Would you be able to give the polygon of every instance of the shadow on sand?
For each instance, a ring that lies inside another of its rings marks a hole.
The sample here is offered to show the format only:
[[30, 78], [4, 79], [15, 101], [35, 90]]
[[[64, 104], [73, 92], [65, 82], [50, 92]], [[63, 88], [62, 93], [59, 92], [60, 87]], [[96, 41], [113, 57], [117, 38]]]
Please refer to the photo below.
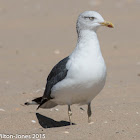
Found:
[[[40, 125], [44, 128], [51, 128], [58, 127], [69, 126], [70, 124], [70, 122], [64, 121], [56, 121], [52, 119], [42, 115], [38, 113], [36, 113], [36, 116]], [[73, 125], [75, 125], [74, 123]]]

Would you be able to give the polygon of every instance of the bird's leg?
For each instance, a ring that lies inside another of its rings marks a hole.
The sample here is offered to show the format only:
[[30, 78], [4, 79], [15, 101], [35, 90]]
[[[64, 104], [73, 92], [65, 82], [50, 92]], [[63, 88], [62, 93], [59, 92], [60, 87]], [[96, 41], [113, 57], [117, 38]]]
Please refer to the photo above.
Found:
[[88, 107], [87, 111], [88, 117], [88, 123], [91, 123], [91, 113], [92, 115], [91, 108], [91, 103], [88, 103]]
[[71, 119], [72, 113], [70, 106], [69, 104], [68, 106], [68, 113], [70, 125], [72, 125]]

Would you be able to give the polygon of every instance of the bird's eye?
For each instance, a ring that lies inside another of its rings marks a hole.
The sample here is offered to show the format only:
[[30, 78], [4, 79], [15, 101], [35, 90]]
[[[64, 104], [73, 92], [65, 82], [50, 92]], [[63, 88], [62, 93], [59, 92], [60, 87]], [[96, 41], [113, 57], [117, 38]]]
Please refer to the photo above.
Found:
[[89, 17], [90, 20], [94, 20], [94, 17]]
[[91, 21], [95, 19], [94, 17], [83, 17], [86, 19], [90, 19]]

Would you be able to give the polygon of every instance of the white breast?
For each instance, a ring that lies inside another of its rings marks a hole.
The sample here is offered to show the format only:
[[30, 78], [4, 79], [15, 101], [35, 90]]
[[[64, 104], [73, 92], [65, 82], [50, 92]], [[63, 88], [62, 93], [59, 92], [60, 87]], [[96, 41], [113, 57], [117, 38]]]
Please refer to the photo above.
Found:
[[106, 67], [103, 59], [102, 56], [99, 56], [96, 60], [88, 55], [86, 58], [82, 57], [83, 58], [77, 57], [75, 58], [77, 59], [70, 59], [68, 65], [70, 65], [68, 73], [66, 78], [54, 86], [52, 90], [52, 96], [54, 96], [56, 104], [74, 104], [76, 103], [85, 104], [89, 102], [101, 91], [104, 86], [106, 77]]

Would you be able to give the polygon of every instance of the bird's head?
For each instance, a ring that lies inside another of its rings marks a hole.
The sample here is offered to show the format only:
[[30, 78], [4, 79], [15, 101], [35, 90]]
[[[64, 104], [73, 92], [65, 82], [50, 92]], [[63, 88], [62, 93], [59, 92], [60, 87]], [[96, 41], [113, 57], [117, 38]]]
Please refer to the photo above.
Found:
[[94, 30], [96, 33], [96, 30], [99, 28], [97, 27], [104, 26], [112, 28], [115, 26], [110, 22], [105, 21], [102, 16], [98, 13], [94, 11], [86, 11], [82, 13], [81, 13], [78, 18], [77, 23], [77, 30]]

